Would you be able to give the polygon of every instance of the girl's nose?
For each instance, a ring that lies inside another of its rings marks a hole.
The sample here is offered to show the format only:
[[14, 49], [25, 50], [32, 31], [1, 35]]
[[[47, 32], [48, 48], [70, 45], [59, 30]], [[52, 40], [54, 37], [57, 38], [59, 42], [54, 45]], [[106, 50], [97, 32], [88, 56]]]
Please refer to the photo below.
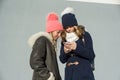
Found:
[[67, 30], [67, 32], [70, 32], [70, 27], [68, 27]]

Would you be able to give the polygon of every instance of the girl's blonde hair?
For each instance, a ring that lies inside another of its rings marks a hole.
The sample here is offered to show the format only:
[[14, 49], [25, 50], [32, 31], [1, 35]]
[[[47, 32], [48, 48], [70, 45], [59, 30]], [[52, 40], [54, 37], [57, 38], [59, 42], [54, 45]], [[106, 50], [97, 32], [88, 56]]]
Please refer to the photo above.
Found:
[[[83, 25], [79, 25], [77, 26], [72, 26], [74, 27], [74, 31], [76, 35], [80, 38], [82, 38], [84, 34], [85, 30], [85, 27]], [[64, 29], [61, 34], [62, 42], [66, 42], [66, 30]]]
[[56, 49], [57, 47], [57, 40], [54, 40], [53, 37], [53, 33], [52, 32], [48, 33], [51, 35], [52, 39], [52, 44]]

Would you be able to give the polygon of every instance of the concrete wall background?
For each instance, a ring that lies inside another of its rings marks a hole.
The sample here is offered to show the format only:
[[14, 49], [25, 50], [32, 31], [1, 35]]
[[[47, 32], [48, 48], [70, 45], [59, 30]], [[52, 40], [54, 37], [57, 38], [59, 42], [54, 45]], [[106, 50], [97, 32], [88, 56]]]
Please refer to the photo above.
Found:
[[[0, 52], [0, 80], [32, 80], [32, 71], [29, 65], [29, 57], [31, 52], [31, 48], [28, 46], [27, 41], [30, 36], [35, 33], [40, 31], [44, 31], [45, 29], [45, 18], [48, 12], [54, 11], [58, 13], [60, 17], [60, 14], [64, 8], [68, 7], [69, 6], [74, 8], [75, 9], [75, 13], [79, 23], [85, 25], [87, 30], [90, 32], [93, 39], [94, 45], [94, 49], [96, 54], [95, 65], [96, 69], [94, 72], [96, 80], [120, 80], [120, 74], [119, 70], [120, 64], [119, 65], [120, 57], [119, 59], [120, 53], [120, 36], [119, 38], [120, 30], [120, 5], [100, 4], [91, 3], [73, 2], [69, 2], [62, 0], [57, 1], [55, 0], [50, 1], [48, 0], [0, 0]], [[64, 65], [59, 62], [59, 66], [62, 77], [63, 79], [64, 77]], [[60, 44], [58, 44], [58, 47], [60, 47]], [[59, 55], [59, 49], [58, 51], [58, 57]]]

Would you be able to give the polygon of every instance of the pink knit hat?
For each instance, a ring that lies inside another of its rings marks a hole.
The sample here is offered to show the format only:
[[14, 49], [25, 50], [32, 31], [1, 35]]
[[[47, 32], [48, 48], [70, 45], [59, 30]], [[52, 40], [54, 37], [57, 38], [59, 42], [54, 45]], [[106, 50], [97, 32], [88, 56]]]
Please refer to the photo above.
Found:
[[59, 22], [57, 14], [53, 12], [52, 12], [48, 14], [46, 24], [46, 32], [51, 32], [57, 30], [63, 30], [63, 27], [61, 23]]

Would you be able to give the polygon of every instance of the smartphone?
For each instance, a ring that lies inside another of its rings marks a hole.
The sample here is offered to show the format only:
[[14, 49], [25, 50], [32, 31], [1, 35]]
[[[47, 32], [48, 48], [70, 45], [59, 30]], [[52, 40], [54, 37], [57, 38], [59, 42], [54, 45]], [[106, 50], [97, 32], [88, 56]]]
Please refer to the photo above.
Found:
[[63, 44], [70, 45], [72, 43], [68, 42], [64, 42]]

